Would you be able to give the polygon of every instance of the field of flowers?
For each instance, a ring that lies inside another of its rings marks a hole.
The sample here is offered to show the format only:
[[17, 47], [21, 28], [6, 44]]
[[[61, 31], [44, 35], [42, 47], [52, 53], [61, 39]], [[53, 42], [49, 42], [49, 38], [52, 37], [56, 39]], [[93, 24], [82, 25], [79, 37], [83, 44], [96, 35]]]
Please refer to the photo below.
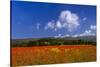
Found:
[[12, 64], [11, 62], [12, 66], [20, 66], [31, 65], [35, 65], [50, 64], [65, 63], [81, 62], [83, 62], [96, 61], [96, 46], [88, 45], [74, 45], [76, 46], [72, 45], [67, 46], [69, 45], [65, 46], [49, 46], [33, 47], [19, 47], [11, 48], [11, 52], [12, 50], [11, 55], [12, 53], [11, 57], [13, 58], [11, 58]]

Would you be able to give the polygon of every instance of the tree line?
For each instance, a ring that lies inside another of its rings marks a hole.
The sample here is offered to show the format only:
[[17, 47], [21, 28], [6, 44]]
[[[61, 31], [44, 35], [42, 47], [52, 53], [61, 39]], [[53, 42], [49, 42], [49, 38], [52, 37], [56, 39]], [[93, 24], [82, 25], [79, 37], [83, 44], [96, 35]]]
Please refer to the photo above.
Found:
[[67, 45], [96, 45], [96, 42], [94, 41], [80, 40], [82, 39], [76, 40], [70, 40], [56, 39], [39, 39], [41, 40], [31, 41], [26, 41], [28, 42], [24, 41], [14, 42], [12, 40], [11, 45], [13, 47], [26, 47], [39, 46], [54, 46]]

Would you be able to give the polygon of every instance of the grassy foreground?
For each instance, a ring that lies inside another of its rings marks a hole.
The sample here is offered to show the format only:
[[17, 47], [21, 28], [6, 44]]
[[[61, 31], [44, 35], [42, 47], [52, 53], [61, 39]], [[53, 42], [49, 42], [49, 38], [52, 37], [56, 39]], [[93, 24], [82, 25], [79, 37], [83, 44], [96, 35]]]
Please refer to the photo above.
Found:
[[31, 65], [35, 65], [50, 64], [65, 63], [81, 62], [83, 62], [96, 61], [96, 46], [90, 45], [69, 45], [65, 46], [49, 46], [33, 47], [19, 47], [11, 48], [12, 52], [12, 60], [11, 58], [12, 62], [12, 66], [20, 66]]

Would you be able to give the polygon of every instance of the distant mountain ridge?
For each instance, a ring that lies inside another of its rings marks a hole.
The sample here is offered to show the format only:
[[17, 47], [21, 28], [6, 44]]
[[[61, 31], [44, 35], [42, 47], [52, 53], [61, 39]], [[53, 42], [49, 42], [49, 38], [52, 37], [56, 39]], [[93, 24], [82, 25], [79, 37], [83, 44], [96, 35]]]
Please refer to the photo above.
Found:
[[96, 36], [80, 36], [78, 37], [70, 37], [68, 38], [69, 37], [65, 38], [67, 37], [63, 38], [66, 39], [69, 40], [67, 39], [72, 40], [85, 40], [92, 41], [96, 41]]
[[83, 40], [92, 41], [96, 41], [96, 36], [82, 36], [76, 37], [72, 37], [68, 36], [70, 37], [62, 37], [64, 38], [58, 37], [59, 38], [51, 37], [39, 38], [30, 38], [18, 39], [12, 39], [12, 41], [36, 41], [42, 39], [56, 39], [69, 40]]

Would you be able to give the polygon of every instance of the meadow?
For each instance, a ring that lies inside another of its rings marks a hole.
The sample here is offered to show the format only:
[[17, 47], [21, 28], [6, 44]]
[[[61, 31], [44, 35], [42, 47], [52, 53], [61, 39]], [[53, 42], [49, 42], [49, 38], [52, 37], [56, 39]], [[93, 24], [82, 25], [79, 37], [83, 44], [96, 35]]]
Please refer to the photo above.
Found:
[[51, 64], [66, 63], [71, 63], [75, 62], [73, 63], [80, 62], [85, 62], [96, 61], [96, 46], [92, 45], [87, 45], [81, 44], [83, 45], [71, 45], [55, 46], [41, 46], [25, 47], [12, 47], [11, 50], [12, 55], [11, 58], [12, 56], [11, 61], [12, 61], [11, 65], [14, 66], [23, 66], [32, 65], [36, 65]]

